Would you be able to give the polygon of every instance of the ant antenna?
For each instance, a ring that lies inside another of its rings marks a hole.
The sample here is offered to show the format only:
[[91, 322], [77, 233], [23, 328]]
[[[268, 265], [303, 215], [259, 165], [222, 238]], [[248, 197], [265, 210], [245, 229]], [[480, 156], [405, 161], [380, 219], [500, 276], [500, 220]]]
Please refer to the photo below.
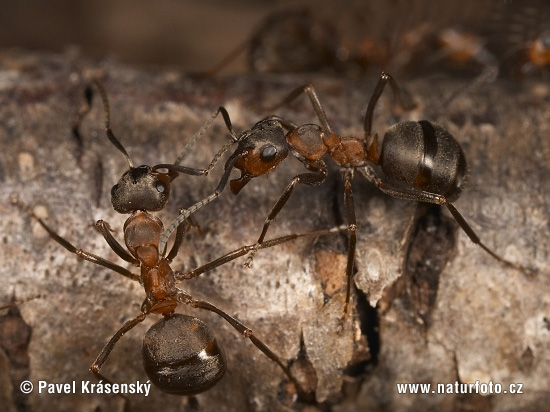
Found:
[[212, 114], [210, 119], [207, 120], [195, 134], [185, 145], [182, 151], [174, 162], [175, 165], [180, 165], [190, 147], [203, 135], [220, 113], [221, 113], [233, 140], [225, 144], [216, 155], [207, 169], [206, 175], [211, 171], [219, 159], [233, 144], [239, 140], [238, 136], [233, 130], [229, 116], [225, 108], [221, 106]]
[[[166, 246], [168, 239], [173, 231], [185, 220], [193, 213], [218, 197], [227, 183], [233, 166], [239, 157], [229, 158], [229, 162], [226, 166], [225, 171], [218, 185], [213, 193], [190, 207], [186, 209], [182, 208], [178, 216], [165, 230], [162, 234], [160, 239], [159, 246], [159, 251], [165, 251]], [[217, 153], [203, 175], [207, 175], [214, 167], [217, 162], [232, 145], [239, 142], [242, 138], [233, 130], [229, 115], [226, 109], [222, 106], [220, 106], [185, 146], [182, 152], [175, 161], [175, 165], [179, 164], [183, 158], [186, 150], [205, 132], [217, 116], [221, 113], [227, 128], [231, 134], [232, 140], [228, 141]]]
[[0, 310], [2, 310], [15, 307], [27, 302], [35, 299], [42, 298], [43, 296], [39, 294], [22, 299], [18, 300], [16, 300], [15, 287], [12, 293], [11, 302], [7, 304], [3, 305], [0, 306]]
[[168, 239], [173, 231], [177, 229], [181, 223], [188, 219], [193, 213], [214, 200], [221, 194], [228, 180], [235, 162], [240, 158], [238, 157], [233, 157], [228, 163], [221, 179], [213, 193], [188, 208], [181, 208], [180, 213], [162, 233], [160, 237], [159, 246], [158, 250], [164, 253], [166, 249]]
[[105, 122], [105, 130], [108, 138], [115, 147], [123, 154], [127, 161], [130, 169], [134, 168], [133, 167], [133, 163], [130, 158], [127, 152], [123, 146], [120, 142], [115, 136], [110, 127], [110, 108], [106, 92], [101, 82], [97, 79], [93, 79], [93, 83], [95, 84], [99, 91], [103, 104], [104, 108]]

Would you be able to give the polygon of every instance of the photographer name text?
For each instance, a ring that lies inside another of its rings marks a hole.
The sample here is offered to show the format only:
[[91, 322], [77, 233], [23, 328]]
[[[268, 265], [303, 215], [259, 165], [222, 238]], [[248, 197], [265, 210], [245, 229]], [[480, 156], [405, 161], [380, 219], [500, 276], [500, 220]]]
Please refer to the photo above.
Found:
[[[74, 394], [78, 393], [83, 394], [142, 394], [148, 397], [150, 390], [151, 384], [149, 380], [144, 383], [138, 381], [130, 383], [115, 383], [99, 381], [100, 382], [83, 381], [79, 382], [75, 381], [68, 383], [52, 383], [42, 380], [38, 380], [36, 388], [39, 394], [45, 393], [48, 394]], [[21, 390], [25, 393], [30, 393], [33, 388], [32, 382], [26, 381], [21, 384]]]

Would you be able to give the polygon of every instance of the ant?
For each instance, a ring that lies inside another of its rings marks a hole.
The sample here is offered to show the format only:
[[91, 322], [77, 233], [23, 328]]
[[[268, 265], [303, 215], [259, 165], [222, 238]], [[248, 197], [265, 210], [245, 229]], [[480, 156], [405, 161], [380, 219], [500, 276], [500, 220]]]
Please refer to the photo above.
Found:
[[448, 27], [438, 33], [437, 39], [440, 50], [438, 54], [439, 58], [446, 57], [458, 66], [465, 66], [469, 64], [473, 64], [481, 67], [482, 71], [465, 89], [458, 91], [448, 99], [447, 104], [459, 94], [479, 86], [479, 85], [491, 83], [496, 79], [499, 73], [499, 65], [496, 57], [486, 46], [486, 42], [483, 38], [463, 29], [456, 27]]
[[[159, 244], [164, 228], [160, 219], [151, 213], [162, 210], [168, 201], [171, 181], [181, 172], [193, 175], [204, 175], [207, 170], [188, 168], [175, 164], [134, 167], [129, 155], [110, 128], [110, 111], [106, 93], [99, 81], [94, 81], [100, 92], [105, 112], [105, 129], [108, 139], [126, 158], [129, 168], [111, 190], [111, 202], [117, 213], [130, 214], [124, 225], [125, 248], [115, 239], [107, 222], [99, 219], [94, 226], [115, 253], [122, 259], [141, 269], [138, 275], [115, 263], [76, 247], [47, 224], [28, 207], [12, 195], [12, 202], [40, 224], [50, 237], [71, 253], [83, 259], [107, 268], [131, 280], [139, 282], [144, 288], [146, 296], [141, 306], [140, 314], [128, 321], [112, 336], [90, 367], [96, 378], [111, 383], [99, 371], [122, 336], [144, 320], [151, 313], [162, 315], [161, 319], [149, 328], [143, 340], [142, 352], [144, 368], [150, 380], [164, 392], [181, 395], [192, 395], [205, 391], [217, 383], [224, 375], [226, 364], [223, 350], [208, 327], [196, 317], [174, 313], [177, 306], [182, 304], [216, 313], [224, 319], [281, 368], [289, 379], [299, 388], [298, 384], [283, 361], [245, 325], [209, 302], [195, 299], [189, 294], [176, 286], [176, 282], [194, 277], [200, 273], [188, 275], [172, 269], [169, 264], [176, 256], [182, 243], [188, 222], [178, 225], [174, 242], [168, 254]], [[207, 270], [247, 253], [255, 246], [244, 246], [208, 264]], [[302, 236], [316, 236], [335, 231], [327, 230], [309, 234], [284, 236], [264, 243], [267, 248]], [[168, 169], [166, 174], [159, 169]]]
[[527, 42], [527, 44], [522, 48], [521, 52], [522, 56], [520, 57], [521, 63], [519, 70], [519, 75], [525, 75], [538, 70], [543, 70], [545, 66], [550, 66], [550, 30], [545, 30], [533, 39]]
[[493, 20], [491, 24], [492, 30], [492, 47], [499, 50], [501, 63], [501, 67], [506, 74], [516, 80], [521, 80], [528, 76], [535, 74], [545, 76], [550, 63], [550, 33], [548, 16], [550, 11], [549, 2], [537, 2], [495, 3], [495, 9], [491, 15]]
[[[351, 182], [356, 171], [384, 193], [394, 197], [446, 206], [453, 217], [470, 239], [496, 260], [527, 275], [533, 275], [534, 271], [505, 259], [486, 246], [451, 202], [457, 199], [464, 187], [467, 167], [464, 154], [456, 139], [442, 126], [426, 120], [400, 122], [387, 129], [381, 144], [377, 134], [372, 135], [373, 114], [378, 101], [388, 83], [404, 108], [411, 105], [402, 95], [398, 83], [388, 74], [382, 71], [368, 104], [364, 119], [364, 138], [342, 137], [333, 131], [315, 90], [311, 85], [302, 86], [291, 92], [275, 109], [289, 103], [304, 93], [308, 96], [321, 125], [307, 124], [299, 126], [278, 116], [271, 116], [257, 123], [250, 129], [238, 135], [233, 131], [227, 112], [222, 107], [217, 111], [223, 113], [227, 128], [237, 143], [237, 148], [227, 161], [226, 168], [235, 167], [241, 171], [241, 176], [230, 181], [231, 192], [236, 195], [252, 179], [272, 171], [292, 153], [309, 171], [296, 175], [283, 191], [268, 214], [259, 237], [251, 250], [245, 265], [250, 267], [255, 253], [261, 246], [271, 223], [282, 209], [298, 184], [313, 186], [321, 184], [327, 178], [328, 170], [324, 158], [327, 154], [340, 168], [344, 184], [344, 204], [349, 234], [346, 273], [347, 283], [344, 316], [347, 312], [351, 293], [351, 282], [353, 277], [357, 227]], [[174, 223], [183, 221], [189, 214], [185, 213], [177, 218]], [[169, 230], [162, 236], [168, 239]]]
[[251, 71], [259, 73], [282, 73], [316, 71], [320, 68], [334, 69], [338, 68], [338, 55], [339, 37], [335, 28], [330, 24], [316, 17], [307, 8], [285, 9], [270, 13], [249, 36], [232, 50], [214, 67], [205, 74], [216, 75], [231, 64], [241, 53], [247, 51], [248, 67]]

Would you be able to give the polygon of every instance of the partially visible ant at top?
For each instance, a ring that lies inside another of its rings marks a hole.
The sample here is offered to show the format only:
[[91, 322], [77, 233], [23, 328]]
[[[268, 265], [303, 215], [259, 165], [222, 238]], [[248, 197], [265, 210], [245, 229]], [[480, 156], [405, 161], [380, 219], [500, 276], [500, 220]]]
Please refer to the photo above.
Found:
[[522, 68], [522, 73], [527, 73], [535, 69], [535, 68], [550, 67], [550, 29], [542, 32], [539, 36], [528, 42], [525, 51], [528, 60]]
[[544, 74], [550, 67], [550, 30], [545, 30], [533, 38], [514, 48], [508, 53], [508, 57], [505, 59], [505, 63], [511, 67], [511, 70], [515, 77], [521, 79], [537, 73]]
[[315, 17], [309, 9], [299, 8], [301, 9], [286, 9], [269, 14], [245, 40], [235, 48], [214, 67], [207, 72], [210, 75], [215, 75], [227, 67], [242, 53], [247, 52], [247, 65], [252, 72], [267, 73], [311, 72], [329, 68], [334, 69], [339, 66], [338, 51], [339, 41], [336, 29], [329, 23]]
[[486, 39], [472, 30], [459, 26], [448, 26], [434, 31], [426, 25], [421, 24], [410, 32], [404, 34], [403, 39], [407, 44], [402, 57], [398, 56], [400, 52], [396, 51], [395, 59], [401, 66], [416, 65], [421, 61], [422, 68], [439, 65], [443, 62], [449, 68], [464, 70], [479, 70], [491, 72], [492, 76], [487, 81], [494, 80], [498, 74], [498, 59], [488, 48]]
[[[122, 266], [75, 246], [59, 234], [16, 197], [12, 195], [12, 203], [36, 220], [52, 239], [68, 251], [80, 258], [109, 269], [131, 280], [139, 282], [144, 288], [146, 296], [142, 304], [140, 314], [128, 321], [112, 336], [90, 367], [97, 379], [111, 382], [99, 372], [120, 338], [151, 314], [163, 315], [161, 319], [152, 326], [145, 335], [142, 348], [144, 369], [152, 382], [164, 392], [181, 395], [191, 395], [205, 391], [218, 382], [224, 374], [226, 365], [224, 353], [208, 326], [196, 317], [174, 313], [177, 306], [182, 304], [216, 313], [256, 346], [263, 353], [280, 367], [300, 393], [300, 386], [283, 361], [245, 325], [209, 302], [195, 299], [188, 293], [176, 286], [176, 282], [187, 280], [247, 253], [256, 246], [244, 246], [209, 263], [196, 271], [184, 273], [171, 268], [170, 263], [176, 256], [182, 244], [187, 226], [192, 224], [186, 219], [177, 225], [175, 240], [169, 252], [159, 245], [164, 226], [160, 219], [152, 213], [163, 209], [168, 201], [171, 181], [181, 172], [191, 175], [204, 175], [208, 169], [194, 169], [179, 165], [181, 155], [174, 164], [164, 164], [151, 167], [146, 165], [135, 167], [124, 147], [115, 136], [110, 126], [110, 110], [105, 90], [99, 82], [95, 81], [103, 102], [105, 118], [105, 131], [109, 140], [123, 155], [128, 163], [129, 168], [111, 190], [111, 201], [114, 209], [120, 214], [130, 214], [124, 225], [124, 237], [125, 247], [115, 239], [107, 222], [98, 219], [95, 227], [113, 251], [123, 260], [141, 269], [138, 275]], [[266, 241], [262, 246], [271, 247], [303, 236], [317, 236], [338, 232], [338, 228], [304, 234], [294, 234]], [[166, 173], [160, 171], [166, 169]]]
[[494, 9], [491, 15], [489, 40], [491, 48], [498, 50], [501, 63], [501, 70], [517, 80], [537, 74], [547, 75], [550, 67], [550, 3], [543, 0], [527, 0], [520, 2], [496, 2], [493, 7]]
[[[459, 95], [494, 81], [501, 73], [509, 71], [506, 65], [511, 65], [518, 76], [524, 76], [550, 66], [548, 24], [538, 22], [547, 16], [544, 9], [520, 4], [512, 6], [503, 2], [481, 13], [489, 17], [481, 21], [477, 15], [473, 24], [465, 16], [460, 19], [467, 24], [438, 25], [428, 24], [419, 14], [414, 18], [403, 15], [403, 24], [396, 24], [392, 20], [391, 29], [387, 29], [388, 24], [373, 28], [360, 12], [343, 15], [338, 24], [333, 24], [335, 20], [323, 19], [318, 12], [306, 8], [281, 10], [270, 14], [259, 23], [257, 28], [214, 67], [206, 73], [213, 76], [225, 69], [241, 54], [246, 52], [250, 71], [261, 73], [317, 72], [322, 71], [354, 73], [362, 73], [371, 68], [382, 68], [412, 76], [440, 70], [442, 65], [447, 73], [475, 74], [475, 78], [449, 98], [447, 105]], [[506, 50], [494, 45], [513, 35], [522, 38], [521, 43], [517, 39]], [[395, 15], [395, 11], [382, 14], [382, 19], [388, 19]], [[491, 28], [495, 20], [501, 20], [496, 30]], [[339, 16], [342, 11], [336, 8], [333, 13]], [[518, 26], [523, 33], [512, 33]]]
[[486, 82], [491, 82], [497, 78], [499, 70], [497, 57], [486, 47], [486, 39], [472, 32], [459, 27], [448, 27], [437, 33], [436, 37], [439, 47], [439, 51], [433, 59], [441, 58], [449, 60], [457, 65], [475, 65], [482, 68], [482, 73], [480, 76]]
[[[476, 80], [476, 84], [493, 81], [498, 76], [498, 62], [496, 56], [487, 49], [485, 39], [471, 30], [456, 26], [437, 28], [421, 23], [413, 25], [410, 29], [393, 28], [391, 33], [384, 32], [376, 33], [355, 21], [349, 25], [341, 24], [337, 27], [324, 20], [311, 10], [304, 8], [281, 10], [270, 14], [263, 20], [247, 39], [236, 47], [212, 69], [207, 74], [214, 75], [230, 65], [241, 53], [247, 52], [248, 67], [251, 71], [262, 73], [316, 72], [326, 70], [340, 72], [364, 72], [366, 68], [379, 67], [389, 67], [396, 71], [415, 71], [415, 67], [422, 67], [423, 72], [428, 68], [433, 68], [445, 61], [448, 67], [482, 71]], [[348, 15], [344, 19], [354, 19]]]
[[396, 36], [388, 46], [387, 59], [378, 63], [385, 67], [391, 67], [400, 72], [406, 72], [413, 75], [419, 73], [425, 75], [427, 70], [431, 71], [438, 70], [443, 66], [447, 72], [462, 73], [466, 74], [479, 73], [467, 85], [453, 93], [443, 104], [445, 108], [458, 96], [485, 84], [493, 82], [499, 75], [499, 61], [497, 57], [488, 47], [486, 38], [465, 27], [451, 26], [435, 29], [427, 24], [420, 24]]
[[[446, 206], [453, 217], [472, 241], [499, 262], [530, 276], [534, 271], [505, 259], [486, 246], [451, 202], [458, 198], [464, 186], [467, 167], [465, 157], [456, 139], [440, 125], [426, 120], [401, 122], [389, 127], [381, 143], [377, 134], [372, 135], [373, 114], [377, 103], [388, 82], [403, 107], [412, 104], [400, 98], [400, 88], [390, 75], [382, 72], [371, 97], [364, 118], [364, 137], [342, 137], [333, 131], [315, 90], [311, 85], [300, 87], [291, 92], [275, 109], [291, 102], [302, 94], [307, 94], [321, 125], [312, 124], [298, 125], [279, 116], [271, 116], [257, 123], [250, 129], [238, 135], [233, 129], [227, 111], [222, 107], [218, 109], [223, 115], [227, 127], [238, 146], [226, 163], [226, 171], [233, 167], [241, 171], [241, 177], [229, 181], [232, 194], [238, 194], [249, 181], [273, 170], [291, 154], [304, 164], [308, 172], [296, 175], [283, 191], [268, 214], [260, 234], [246, 261], [247, 266], [251, 265], [256, 250], [261, 247], [271, 223], [283, 208], [297, 185], [302, 184], [313, 186], [321, 184], [327, 177], [328, 169], [323, 158], [327, 155], [339, 166], [344, 184], [344, 204], [349, 234], [346, 271], [347, 285], [344, 315], [349, 305], [354, 265], [357, 227], [351, 182], [356, 172], [383, 192], [394, 197]], [[185, 219], [188, 214], [184, 213], [174, 222]], [[170, 233], [168, 229], [162, 236], [167, 239]]]
[[458, 90], [451, 95], [444, 104], [446, 108], [458, 95], [466, 93], [482, 85], [491, 83], [498, 77], [499, 71], [499, 63], [497, 57], [486, 47], [486, 39], [470, 31], [457, 27], [447, 27], [437, 33], [436, 38], [438, 50], [430, 60], [435, 63], [440, 59], [448, 61], [454, 66], [458, 68], [470, 68], [474, 70], [481, 69], [481, 72], [465, 87]]

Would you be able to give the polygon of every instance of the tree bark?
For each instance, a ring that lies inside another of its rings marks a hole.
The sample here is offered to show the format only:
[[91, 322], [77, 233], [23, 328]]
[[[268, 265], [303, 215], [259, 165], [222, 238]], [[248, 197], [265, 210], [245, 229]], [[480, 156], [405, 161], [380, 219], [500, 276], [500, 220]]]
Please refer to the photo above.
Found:
[[[258, 252], [249, 270], [240, 259], [179, 285], [195, 298], [208, 300], [245, 324], [280, 357], [295, 361], [292, 370], [314, 393], [313, 399], [292, 402], [292, 389], [281, 370], [218, 315], [186, 307], [177, 310], [198, 317], [211, 327], [229, 358], [227, 375], [211, 390], [192, 398], [167, 395], [152, 386], [149, 396], [129, 395], [132, 410], [299, 410], [307, 407], [338, 410], [429, 409], [536, 410], [548, 404], [550, 380], [549, 216], [550, 142], [548, 137], [549, 86], [527, 80], [515, 88], [502, 80], [467, 91], [446, 107], [443, 102], [468, 82], [463, 79], [421, 78], [404, 84], [418, 104], [416, 109], [395, 118], [388, 96], [383, 96], [375, 114], [374, 131], [381, 136], [390, 125], [405, 118], [433, 120], [448, 129], [460, 143], [468, 160], [470, 182], [455, 205], [487, 245], [509, 260], [540, 269], [537, 277], [530, 278], [497, 262], [472, 243], [447, 212], [388, 197], [357, 175], [353, 181], [358, 241], [351, 315], [340, 325], [345, 296], [346, 233], [294, 241]], [[200, 78], [168, 69], [142, 70], [109, 61], [95, 62], [76, 56], [3, 51], [0, 55], [0, 110], [2, 245], [0, 275], [7, 304], [14, 289], [17, 299], [41, 295], [19, 307], [33, 333], [29, 348], [30, 378], [36, 388], [28, 397], [31, 410], [46, 410], [54, 404], [58, 410], [121, 410], [124, 402], [114, 395], [80, 393], [81, 382], [97, 383], [88, 368], [107, 341], [127, 320], [138, 315], [145, 294], [139, 284], [106, 269], [78, 259], [49, 238], [39, 225], [9, 200], [14, 194], [74, 245], [125, 266], [91, 225], [98, 219], [107, 220], [121, 243], [124, 220], [110, 205], [109, 192], [128, 165], [104, 135], [104, 113], [98, 94], [81, 124], [79, 140], [71, 132], [90, 76], [101, 76], [110, 101], [112, 129], [136, 165], [173, 162], [186, 143], [221, 104], [228, 109], [236, 132], [244, 131], [271, 113], [263, 109], [274, 105], [296, 87], [310, 81], [315, 87], [335, 131], [361, 137], [364, 112], [379, 72], [353, 79], [319, 74], [305, 79], [299, 75], [259, 76], [250, 74], [224, 78]], [[235, 197], [228, 191], [195, 214], [201, 231], [190, 230], [172, 268], [191, 269], [255, 240], [271, 207], [293, 176], [305, 170], [292, 156], [268, 176], [255, 179]], [[298, 187], [269, 230], [267, 238], [328, 228], [345, 223], [342, 180], [338, 168], [330, 164], [329, 176], [320, 187]], [[153, 315], [122, 337], [101, 372], [117, 383], [147, 382], [140, 351], [142, 337], [157, 317]], [[395, 384], [477, 382], [523, 385], [523, 395], [400, 395]], [[209, 177], [177, 177], [168, 206], [158, 214], [166, 226], [179, 211], [212, 193], [223, 170], [223, 158]], [[196, 143], [183, 164], [205, 168], [229, 135], [220, 117]], [[299, 124], [318, 122], [305, 98], [277, 113]], [[38, 393], [38, 382], [77, 384], [77, 394]]]

